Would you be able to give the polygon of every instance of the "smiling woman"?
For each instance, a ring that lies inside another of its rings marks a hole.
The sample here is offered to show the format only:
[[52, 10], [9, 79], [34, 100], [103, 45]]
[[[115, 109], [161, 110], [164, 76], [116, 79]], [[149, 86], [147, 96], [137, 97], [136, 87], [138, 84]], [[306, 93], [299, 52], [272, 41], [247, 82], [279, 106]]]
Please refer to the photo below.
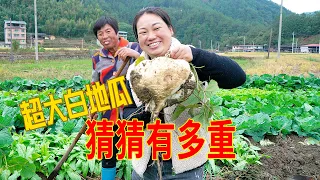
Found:
[[167, 51], [166, 47], [169, 47], [171, 43], [171, 36], [173, 35], [173, 31], [172, 26], [168, 27], [166, 23], [157, 15], [151, 14], [146, 14], [142, 16], [141, 16], [138, 22], [137, 23], [137, 27], [139, 27], [139, 29], [137, 29], [139, 43], [141, 48], [152, 58], [159, 56], [164, 55]]
[[[92, 73], [92, 83], [96, 82], [100, 82], [102, 84], [106, 84], [108, 80], [113, 78], [119, 75], [118, 70], [120, 73], [120, 76], [125, 74], [129, 66], [134, 60], [140, 56], [141, 49], [137, 43], [133, 43], [128, 41], [122, 37], [119, 37], [119, 33], [118, 22], [113, 18], [104, 16], [97, 20], [93, 28], [93, 31], [103, 48], [92, 56], [92, 64], [93, 68]], [[116, 161], [117, 163], [116, 154], [118, 153], [118, 149], [115, 146], [119, 139], [119, 137], [115, 135], [113, 138], [113, 155], [111, 159], [102, 158], [102, 180], [115, 179], [116, 171]], [[122, 111], [120, 107], [105, 112], [102, 117], [111, 120], [115, 121], [122, 116]], [[97, 115], [93, 112], [91, 118], [96, 119]], [[117, 126], [114, 126], [112, 130], [117, 131]]]
[[[133, 30], [136, 37], [143, 52], [141, 54], [141, 62], [132, 64], [128, 69], [127, 78], [132, 86], [132, 94], [136, 105], [139, 106], [144, 102], [147, 108], [150, 105], [144, 99], [150, 99], [161, 102], [156, 104], [160, 104], [152, 114], [158, 114], [163, 123], [173, 123], [178, 127], [186, 123], [189, 117], [187, 109], [174, 120], [173, 113], [176, 108], [179, 101], [175, 101], [173, 105], [169, 103], [163, 106], [163, 99], [159, 100], [160, 92], [156, 95], [151, 95], [157, 93], [150, 93], [150, 97], [142, 98], [146, 93], [146, 89], [151, 89], [155, 87], [159, 87], [157, 90], [164, 88], [164, 90], [160, 90], [162, 94], [167, 89], [165, 84], [170, 82], [169, 79], [173, 79], [174, 76], [182, 77], [182, 75], [177, 75], [184, 70], [178, 68], [177, 62], [180, 61], [188, 67], [190, 63], [199, 68], [195, 68], [200, 81], [206, 81], [215, 80], [221, 88], [231, 89], [241, 85], [245, 82], [246, 78], [245, 73], [238, 64], [229, 58], [221, 56], [207, 51], [182, 44], [174, 36], [174, 29], [169, 16], [165, 11], [157, 7], [148, 7], [138, 12], [133, 21]], [[187, 180], [202, 179], [204, 165], [208, 159], [207, 155], [209, 151], [209, 142], [207, 134], [203, 128], [197, 132], [198, 137], [205, 141], [201, 149], [190, 157], [182, 159], [178, 158], [178, 154], [187, 150], [182, 148], [177, 136], [181, 135], [181, 131], [175, 130], [173, 134], [178, 135], [171, 138], [171, 145], [172, 155], [170, 159], [165, 159], [159, 154], [158, 163], [152, 163], [152, 159], [155, 159], [151, 152], [151, 147], [144, 142], [143, 156], [139, 159], [132, 159], [133, 170], [132, 179], [137, 180], [143, 179], [147, 180], [162, 179], [182, 179]], [[143, 120], [147, 125], [154, 116], [147, 113], [149, 112], [138, 112], [141, 114], [139, 120]], [[186, 79], [189, 81], [190, 73], [186, 72]], [[151, 134], [149, 130], [145, 130], [145, 135]], [[179, 87], [185, 87], [176, 83], [175, 85]], [[170, 92], [175, 92], [170, 89]], [[164, 108], [161, 111], [160, 107]]]

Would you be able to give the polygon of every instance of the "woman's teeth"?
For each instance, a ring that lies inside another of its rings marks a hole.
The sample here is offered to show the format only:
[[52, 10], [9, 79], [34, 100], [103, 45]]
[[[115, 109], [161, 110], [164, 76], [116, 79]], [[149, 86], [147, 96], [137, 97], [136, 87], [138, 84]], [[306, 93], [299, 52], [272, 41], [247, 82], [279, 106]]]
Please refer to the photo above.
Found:
[[158, 46], [160, 42], [157, 42], [149, 44], [149, 47], [153, 48], [154, 47]]

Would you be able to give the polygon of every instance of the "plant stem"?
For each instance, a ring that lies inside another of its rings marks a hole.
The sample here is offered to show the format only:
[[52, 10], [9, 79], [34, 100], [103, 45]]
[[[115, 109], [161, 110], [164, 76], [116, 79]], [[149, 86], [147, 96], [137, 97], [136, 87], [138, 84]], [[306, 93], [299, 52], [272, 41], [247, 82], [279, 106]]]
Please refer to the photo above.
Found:
[[[162, 170], [161, 169], [159, 157], [160, 153], [158, 153], [158, 160], [155, 160], [157, 164], [157, 168], [159, 177], [159, 180], [162, 180]], [[152, 123], [156, 121], [155, 120], [158, 118], [158, 115], [155, 116], [154, 112], [151, 112], [151, 121]]]
[[160, 160], [158, 159], [157, 161], [156, 159], [158, 171], [159, 176], [159, 180], [162, 180], [162, 172], [160, 164]]

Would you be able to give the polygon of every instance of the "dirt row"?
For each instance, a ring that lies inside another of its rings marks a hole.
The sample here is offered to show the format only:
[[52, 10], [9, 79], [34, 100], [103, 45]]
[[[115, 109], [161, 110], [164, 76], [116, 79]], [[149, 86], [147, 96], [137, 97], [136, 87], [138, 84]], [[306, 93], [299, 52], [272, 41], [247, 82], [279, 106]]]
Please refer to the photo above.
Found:
[[272, 136], [267, 138], [276, 144], [270, 146], [262, 147], [258, 144], [254, 142], [252, 143], [262, 148], [260, 153], [264, 155], [263, 156], [260, 161], [261, 161], [262, 165], [256, 165], [248, 167], [246, 171], [229, 171], [224, 174], [224, 177], [215, 179], [216, 180], [232, 179], [243, 180], [249, 179], [252, 180], [314, 180], [320, 180], [320, 146], [314, 145], [308, 145], [304, 144], [306, 137], [299, 137], [296, 135], [291, 135], [286, 137]]

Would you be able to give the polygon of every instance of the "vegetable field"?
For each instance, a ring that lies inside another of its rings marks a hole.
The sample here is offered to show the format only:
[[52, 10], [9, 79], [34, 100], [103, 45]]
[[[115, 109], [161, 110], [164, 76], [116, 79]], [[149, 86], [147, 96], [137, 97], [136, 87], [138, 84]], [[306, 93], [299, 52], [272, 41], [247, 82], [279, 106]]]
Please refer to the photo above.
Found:
[[[262, 159], [271, 155], [261, 153], [261, 148], [273, 148], [272, 139], [276, 142], [275, 137], [282, 139], [285, 135], [305, 137], [306, 141], [301, 142], [306, 147], [314, 148], [314, 172], [311, 167], [308, 176], [319, 176], [318, 170], [320, 159], [319, 143], [320, 137], [320, 79], [313, 76], [306, 78], [282, 74], [275, 76], [266, 74], [261, 76], [248, 76], [247, 81], [242, 87], [231, 90], [221, 90], [210, 98], [210, 103], [215, 106], [215, 117], [222, 119], [232, 118], [233, 122], [237, 129], [234, 138], [234, 146], [237, 160], [210, 160], [206, 165], [205, 171], [207, 180], [220, 176], [225, 177], [230, 176], [230, 172], [248, 172], [249, 167], [263, 167]], [[54, 98], [61, 98], [66, 93], [66, 89], [82, 90], [89, 82], [78, 75], [69, 80], [45, 80], [39, 81], [17, 78], [0, 82], [0, 151], [0, 169], [1, 179], [41, 179], [47, 177], [61, 158], [83, 124], [86, 117], [83, 117], [65, 122], [59, 119], [59, 116], [55, 116], [55, 124], [49, 127], [26, 132], [24, 128], [24, 124], [19, 105], [22, 102], [38, 96], [43, 103], [49, 100], [48, 94], [54, 94]], [[101, 169], [101, 163], [96, 160], [86, 160], [86, 153], [90, 153], [85, 147], [87, 137], [83, 135], [62, 167], [56, 179], [98, 179]], [[131, 167], [130, 161], [125, 160], [118, 162], [118, 177], [124, 179], [130, 179]], [[276, 174], [269, 174], [279, 179], [292, 174], [288, 173], [281, 177]], [[49, 109], [44, 109], [45, 119], [49, 118]], [[63, 113], [67, 114], [65, 106], [59, 106]]]
[[[292, 178], [298, 175], [319, 179], [320, 161], [320, 80], [318, 74], [301, 76], [282, 74], [275, 75], [271, 73], [260, 75], [248, 75], [246, 83], [241, 87], [230, 90], [220, 90], [211, 96], [208, 106], [212, 108], [214, 113], [211, 117], [215, 120], [222, 119], [231, 119], [236, 127], [236, 131], [233, 138], [234, 151], [236, 155], [236, 160], [209, 160], [204, 167], [205, 179], [281, 179]], [[87, 75], [82, 77], [78, 75], [68, 78], [53, 79], [51, 74], [49, 73], [51, 79], [12, 78], [0, 81], [0, 179], [46, 179], [59, 161], [85, 122], [86, 117], [81, 117], [63, 122], [57, 114], [54, 115], [55, 124], [51, 126], [30, 131], [25, 131], [23, 118], [20, 109], [19, 104], [30, 99], [39, 97], [41, 103], [49, 101], [49, 94], [53, 94], [55, 99], [63, 98], [68, 89], [77, 90], [84, 90], [86, 85], [90, 82]], [[101, 162], [97, 160], [86, 160], [86, 154], [90, 152], [85, 145], [88, 139], [84, 133], [63, 165], [56, 179], [100, 179], [101, 167]], [[117, 177], [124, 180], [131, 179], [131, 173], [132, 169], [130, 160], [125, 159], [117, 163]], [[72, 74], [81, 74], [81, 69], [89, 68], [90, 62], [84, 65], [78, 64], [79, 68], [74, 68]], [[64, 103], [57, 105], [63, 114], [67, 116], [67, 110]], [[50, 109], [42, 107], [45, 119], [49, 119]], [[1, 66], [0, 72], [9, 72], [10, 64]], [[67, 70], [69, 65], [57, 68]], [[21, 73], [28, 73], [34, 70], [30, 69]], [[40, 64], [36, 64], [40, 68], [46, 69]], [[82, 110], [75, 108], [73, 110], [77, 112]], [[75, 102], [79, 100], [75, 98], [71, 100]], [[22, 68], [25, 64], [19, 64]], [[11, 76], [9, 73], [3, 76]]]

